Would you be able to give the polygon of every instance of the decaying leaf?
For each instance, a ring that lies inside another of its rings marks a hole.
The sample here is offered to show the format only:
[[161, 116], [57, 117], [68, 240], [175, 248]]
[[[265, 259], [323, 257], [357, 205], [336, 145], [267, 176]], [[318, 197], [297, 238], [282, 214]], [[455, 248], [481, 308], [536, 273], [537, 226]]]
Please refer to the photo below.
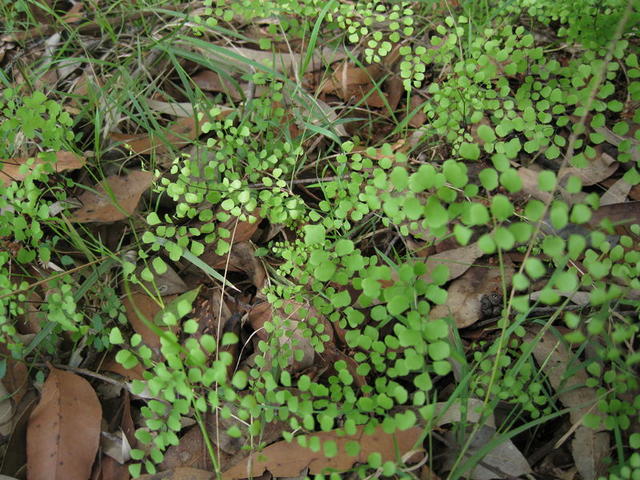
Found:
[[254, 285], [259, 289], [264, 287], [266, 279], [266, 272], [263, 265], [255, 255], [255, 249], [251, 243], [247, 242], [237, 242], [232, 245], [230, 255], [221, 256], [212, 252], [205, 252], [201, 257], [203, 261], [213, 268], [219, 270], [225, 270], [245, 273]]
[[360, 102], [366, 96], [364, 104], [370, 107], [377, 108], [384, 107], [388, 102], [385, 94], [382, 98], [380, 90], [375, 90], [369, 95], [374, 87], [375, 83], [379, 81], [386, 72], [380, 65], [373, 64], [363, 68], [344, 61], [336, 67], [332, 76], [325, 81], [320, 87], [320, 91], [325, 94], [334, 94], [343, 100], [350, 100], [354, 102]]
[[[155, 300], [144, 293], [136, 292], [124, 299], [124, 304], [127, 317], [134, 330], [141, 335], [144, 342], [148, 346], [153, 350], [156, 355], [159, 355], [161, 343], [158, 334], [167, 329], [174, 331], [178, 330], [178, 326], [167, 327], [162, 319], [163, 315], [169, 313], [173, 314], [174, 318], [180, 318], [176, 311], [177, 305], [182, 299], [187, 298], [192, 302], [196, 295], [198, 290], [197, 289], [185, 293], [179, 296], [173, 295], [162, 297], [164, 304], [164, 308], [160, 305]], [[154, 331], [153, 326], [156, 326], [159, 330]], [[145, 320], [139, 317], [143, 315]]]
[[253, 223], [248, 221], [241, 221], [233, 217], [226, 221], [219, 224], [219, 228], [223, 228], [229, 230], [232, 234], [231, 238], [233, 242], [246, 242], [250, 240], [258, 229], [261, 219], [258, 217]]
[[[449, 287], [447, 299], [445, 304], [435, 306], [431, 312], [431, 318], [439, 318], [452, 315], [458, 328], [464, 328], [469, 326], [481, 319], [499, 314], [502, 308], [502, 274], [497, 267], [490, 268], [485, 266], [473, 266], [462, 277], [454, 281]], [[513, 271], [511, 267], [505, 266], [505, 275], [508, 284]]]
[[215, 92], [219, 92], [227, 94], [232, 100], [237, 101], [242, 100], [246, 96], [244, 92], [239, 90], [233, 83], [214, 71], [208, 70], [204, 70], [195, 75], [191, 79], [195, 84], [203, 90]]
[[169, 145], [178, 148], [191, 143], [197, 137], [199, 132], [196, 121], [193, 117], [183, 117], [168, 126], [163, 136], [145, 133], [139, 134], [130, 134], [113, 132], [109, 134], [110, 138], [114, 141], [124, 143], [134, 152], [138, 154], [165, 153], [169, 151]]
[[[302, 446], [294, 439], [291, 443], [284, 441], [278, 442], [267, 447], [259, 453], [254, 454], [222, 473], [224, 480], [252, 478], [260, 475], [267, 470], [275, 477], [297, 477], [303, 469], [308, 468], [311, 475], [319, 474], [326, 469], [334, 469], [338, 471], [345, 471], [352, 467], [354, 463], [361, 463], [366, 462], [369, 455], [375, 452], [380, 453], [383, 461], [396, 460], [396, 450], [400, 457], [414, 448], [422, 433], [422, 428], [416, 427], [394, 434], [387, 434], [379, 425], [371, 435], [364, 433], [364, 427], [358, 427], [356, 435], [340, 436], [337, 431], [319, 432], [314, 435], [320, 438], [321, 443], [333, 440], [337, 445], [337, 454], [331, 458], [327, 458], [322, 451], [316, 452]], [[360, 453], [356, 456], [350, 456], [345, 449], [346, 442], [357, 442], [360, 446]]]
[[114, 433], [102, 432], [101, 437], [101, 448], [104, 453], [121, 464], [125, 463], [130, 459], [131, 447], [127, 438], [122, 431], [119, 431]]
[[[316, 352], [308, 336], [303, 334], [303, 327], [309, 328], [310, 323], [314, 318], [325, 327], [324, 332], [329, 335], [329, 343], [333, 343], [333, 330], [330, 324], [310, 306], [291, 301], [286, 301], [283, 307], [277, 311], [278, 317], [285, 320], [280, 328], [286, 329], [287, 334], [277, 337], [281, 346], [287, 345], [293, 350], [298, 350], [302, 352], [302, 356], [298, 359], [294, 359], [292, 353], [289, 364], [292, 373], [313, 366]], [[249, 321], [256, 334], [261, 340], [268, 341], [269, 336], [264, 328], [265, 322], [272, 322], [273, 308], [269, 303], [265, 302], [254, 306], [249, 313]]]
[[[211, 462], [201, 430], [198, 425], [194, 425], [187, 430], [181, 437], [178, 445], [170, 446], [165, 453], [163, 462], [159, 465], [159, 469], [168, 475], [160, 478], [172, 478], [171, 475], [174, 469], [185, 469], [209, 471], [213, 471], [213, 466]], [[229, 466], [231, 457], [221, 449], [219, 460], [222, 467]], [[157, 478], [153, 477], [148, 476], [148, 478]], [[214, 437], [211, 440], [215, 442]]]
[[[0, 182], [5, 185], [9, 185], [13, 181], [19, 181], [23, 180], [33, 171], [32, 167], [28, 169], [26, 173], [20, 173], [20, 167], [27, 162], [28, 158], [16, 158], [7, 160], [0, 160]], [[60, 172], [82, 168], [86, 163], [83, 157], [74, 153], [66, 151], [55, 152], [56, 160], [51, 164], [55, 172]], [[34, 159], [33, 166], [48, 163], [39, 156]]]
[[457, 278], [466, 272], [483, 253], [476, 243], [445, 251], [431, 256], [427, 259], [426, 264], [427, 269], [423, 279], [429, 283], [433, 270], [439, 265], [445, 265], [449, 271], [448, 279], [449, 281]]
[[[176, 272], [168, 262], [165, 262], [166, 270], [163, 274], [159, 274], [152, 269], [153, 277], [153, 281], [141, 280], [144, 287], [151, 292], [156, 292], [160, 295], [165, 296], [185, 293], [189, 288], [181, 277]], [[142, 277], [141, 273], [144, 268], [142, 265], [136, 269], [136, 275], [140, 278]]]
[[[298, 69], [302, 63], [302, 55], [295, 53], [275, 53], [238, 47], [224, 47], [216, 45], [211, 45], [194, 47], [192, 42], [185, 47], [197, 51], [205, 57], [241, 72], [250, 73], [256, 68], [254, 64], [264, 65], [266, 69], [271, 69], [284, 73], [290, 73], [294, 68]], [[313, 70], [324, 64], [329, 64], [343, 59], [347, 56], [344, 51], [328, 48], [320, 48], [315, 51], [310, 60], [309, 70]]]
[[571, 448], [576, 467], [581, 477], [585, 480], [591, 480], [601, 478], [606, 471], [606, 461], [610, 456], [610, 436], [609, 432], [603, 431], [598, 432], [584, 426], [579, 426], [574, 433], [574, 438], [571, 444]]
[[550, 202], [552, 198], [552, 193], [540, 190], [538, 183], [538, 172], [525, 167], [520, 167], [517, 171], [522, 183], [522, 192], [544, 202]]
[[216, 475], [214, 472], [187, 467], [180, 467], [169, 470], [167, 470], [153, 474], [149, 474], [141, 475], [137, 480], [216, 480]]
[[91, 480], [130, 480], [131, 478], [127, 466], [119, 464], [116, 460], [106, 455], [102, 455], [102, 456], [97, 463], [100, 463], [95, 467], [100, 470], [95, 470]]
[[133, 171], [126, 176], [110, 176], [95, 187], [95, 191], [87, 191], [78, 197], [83, 206], [70, 216], [70, 220], [80, 223], [93, 222], [112, 222], [125, 219], [133, 214], [143, 193], [151, 186], [153, 179], [152, 172]]
[[631, 136], [622, 136], [615, 133], [610, 129], [606, 127], [595, 127], [594, 130], [604, 136], [605, 140], [612, 145], [618, 146], [624, 141], [630, 142], [630, 149], [631, 157], [634, 162], [640, 162], [640, 142], [635, 138]]
[[562, 168], [558, 173], [558, 177], [561, 181], [568, 178], [571, 174], [581, 180], [583, 185], [588, 186], [598, 183], [610, 177], [618, 169], [618, 162], [611, 156], [604, 152], [597, 152], [595, 158], [591, 159], [586, 167], [580, 168], [570, 166]]
[[194, 107], [192, 103], [188, 102], [167, 102], [151, 99], [145, 100], [150, 109], [160, 113], [182, 118], [193, 118], [195, 115]]
[[44, 384], [40, 401], [30, 416], [27, 434], [27, 462], [28, 478], [35, 480], [49, 480], [84, 479], [89, 478], [99, 444], [102, 409], [94, 390], [86, 380], [72, 373], [50, 367], [50, 373]]
[[[467, 476], [473, 480], [486, 480], [523, 477], [532, 472], [531, 468], [527, 460], [510, 439], [499, 444], [483, 457], [481, 461]], [[471, 440], [465, 452], [465, 458], [472, 456], [488, 443], [496, 434], [495, 428], [482, 425]], [[460, 455], [460, 448], [454, 448], [447, 452], [447, 458], [444, 469], [449, 471]], [[450, 442], [458, 447], [455, 435], [450, 432], [445, 436]]]
[[[0, 435], [8, 436], [12, 431], [15, 424], [15, 419], [16, 407], [20, 402], [26, 392], [28, 381], [28, 369], [25, 364], [14, 359], [8, 355], [6, 359], [6, 370], [4, 376], [0, 382]], [[7, 349], [0, 345], [0, 352], [6, 355]]]
[[549, 330], [545, 331], [538, 342], [535, 338], [540, 329], [534, 329], [524, 337], [524, 341], [534, 343], [533, 355], [536, 361], [543, 369], [562, 404], [571, 409], [570, 414], [570, 420], [575, 429], [574, 438], [571, 446], [573, 457], [581, 477], [585, 480], [594, 480], [604, 473], [606, 466], [603, 460], [608, 456], [609, 448], [609, 433], [605, 431], [596, 431], [582, 424], [587, 414], [600, 415], [597, 405], [598, 396], [595, 390], [586, 386], [588, 376], [585, 370], [575, 356], [561, 340]]
[[0, 382], [0, 435], [7, 436], [11, 433], [13, 427], [14, 405], [9, 392], [1, 380]]
[[628, 195], [631, 190], [632, 186], [630, 183], [626, 182], [624, 178], [619, 178], [616, 182], [612, 184], [606, 192], [601, 196], [600, 201], [601, 206], [625, 202]]

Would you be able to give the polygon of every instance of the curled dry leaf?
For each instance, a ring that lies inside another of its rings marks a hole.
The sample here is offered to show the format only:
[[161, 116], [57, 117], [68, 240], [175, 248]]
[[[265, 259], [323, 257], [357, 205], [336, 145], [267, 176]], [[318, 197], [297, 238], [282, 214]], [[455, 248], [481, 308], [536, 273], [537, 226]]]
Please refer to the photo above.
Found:
[[121, 464], [123, 464], [130, 460], [131, 446], [127, 438], [122, 431], [119, 431], [114, 433], [102, 432], [101, 437], [101, 448], [104, 453]]
[[[15, 159], [1, 160], [0, 163], [2, 168], [0, 171], [0, 182], [5, 185], [9, 185], [13, 181], [20, 181], [25, 179], [33, 170], [31, 167], [26, 173], [20, 173], [20, 168], [29, 158], [13, 158]], [[81, 168], [86, 164], [84, 157], [68, 151], [60, 151], [55, 153], [56, 160], [51, 164], [55, 172], [59, 172]], [[34, 159], [34, 165], [50, 163], [39, 156]]]
[[35, 480], [88, 479], [99, 445], [102, 409], [94, 390], [86, 380], [72, 373], [50, 367], [50, 374], [44, 384], [40, 401], [30, 416], [27, 434], [27, 469], [29, 478]]
[[[439, 318], [452, 315], [458, 328], [465, 328], [485, 317], [494, 316], [495, 310], [499, 313], [502, 305], [501, 288], [502, 275], [499, 269], [479, 266], [471, 267], [461, 278], [453, 281], [448, 290], [447, 300], [445, 304], [435, 306], [431, 313], [432, 318]], [[509, 283], [514, 270], [508, 265], [505, 269], [506, 282]], [[486, 299], [490, 299], [491, 305], [488, 305]]]
[[80, 223], [95, 222], [112, 222], [125, 219], [133, 214], [143, 193], [151, 186], [153, 179], [152, 172], [133, 171], [124, 177], [110, 176], [95, 187], [95, 191], [86, 191], [78, 198], [83, 206], [70, 216], [70, 220]]
[[[326, 469], [334, 469], [338, 471], [345, 471], [352, 467], [354, 463], [366, 463], [369, 455], [376, 452], [381, 454], [383, 462], [396, 459], [396, 451], [400, 457], [412, 450], [420, 438], [422, 432], [422, 428], [416, 427], [394, 434], [387, 434], [379, 425], [371, 435], [364, 433], [364, 427], [359, 426], [355, 435], [341, 436], [338, 431], [320, 432], [313, 434], [320, 438], [321, 443], [334, 440], [337, 445], [337, 454], [333, 457], [327, 458], [322, 451], [314, 452], [310, 449], [300, 446], [298, 442], [294, 440], [290, 443], [285, 441], [278, 442], [267, 447], [258, 454], [252, 455], [224, 472], [221, 477], [226, 480], [253, 478], [263, 474], [267, 470], [275, 477], [296, 477], [307, 467], [311, 475], [319, 474]], [[345, 447], [348, 442], [356, 442], [361, 446], [358, 456], [352, 456], [348, 454]]]

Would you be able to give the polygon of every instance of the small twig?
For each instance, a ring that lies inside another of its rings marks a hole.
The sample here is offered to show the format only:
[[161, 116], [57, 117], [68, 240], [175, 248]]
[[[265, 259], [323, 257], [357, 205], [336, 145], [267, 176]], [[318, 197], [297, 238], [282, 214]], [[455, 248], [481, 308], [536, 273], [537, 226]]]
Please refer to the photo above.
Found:
[[70, 371], [81, 375], [86, 376], [100, 380], [104, 382], [119, 386], [127, 390], [127, 383], [112, 378], [83, 368], [75, 367], [67, 365], [46, 363], [34, 363], [33, 366], [35, 367], [42, 368], [52, 366], [58, 369]]

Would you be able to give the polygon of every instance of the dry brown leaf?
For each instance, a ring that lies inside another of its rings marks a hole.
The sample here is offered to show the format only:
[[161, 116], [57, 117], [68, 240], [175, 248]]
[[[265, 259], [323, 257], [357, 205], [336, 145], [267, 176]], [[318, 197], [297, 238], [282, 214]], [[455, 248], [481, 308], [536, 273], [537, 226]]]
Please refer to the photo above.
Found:
[[581, 364], [575, 360], [575, 356], [561, 340], [549, 330], [545, 331], [539, 341], [535, 342], [535, 337], [540, 329], [534, 329], [524, 337], [525, 342], [534, 342], [533, 354], [537, 363], [541, 365], [560, 401], [564, 406], [570, 409], [570, 420], [575, 429], [574, 440], [572, 444], [572, 452], [576, 466], [583, 480], [594, 480], [603, 473], [606, 467], [603, 461], [607, 456], [609, 448], [609, 433], [597, 431], [587, 427], [582, 424], [584, 417], [588, 414], [600, 415], [597, 408], [598, 396], [594, 389], [586, 387], [588, 376]]
[[168, 102], [156, 100], [150, 98], [146, 100], [146, 102], [149, 108], [157, 112], [182, 118], [193, 118], [196, 114], [193, 103], [187, 102]]
[[129, 380], [143, 380], [144, 378], [143, 374], [145, 370], [141, 363], [139, 363], [134, 367], [130, 369], [126, 369], [112, 357], [106, 360], [100, 367], [100, 371], [106, 371], [118, 374], [125, 378]]
[[632, 186], [622, 178], [620, 178], [608, 188], [608, 190], [601, 196], [600, 201], [600, 205], [608, 205], [618, 203], [624, 203], [631, 190]]
[[32, 480], [61, 480], [89, 478], [99, 444], [102, 409], [94, 390], [86, 380], [73, 373], [50, 367], [50, 373], [44, 384], [40, 401], [30, 416], [27, 434], [27, 464], [28, 478]]
[[[5, 357], [7, 362], [5, 375], [2, 382], [8, 391], [14, 404], [14, 405], [19, 404], [26, 392], [29, 384], [28, 373], [28, 368], [26, 364], [13, 358], [9, 355]], [[0, 352], [5, 353], [6, 351], [3, 345], [0, 348]]]
[[[170, 446], [165, 453], [163, 462], [159, 466], [159, 470], [168, 471], [172, 471], [177, 468], [186, 468], [212, 471], [213, 467], [203, 438], [201, 429], [198, 425], [194, 425], [187, 430], [181, 437], [178, 445]], [[230, 456], [223, 451], [220, 451], [220, 465], [230, 465]]]
[[401, 100], [405, 93], [403, 82], [399, 77], [394, 75], [388, 79], [385, 83], [385, 91], [387, 92], [388, 100], [389, 105], [392, 112], [396, 110]]
[[324, 94], [333, 94], [346, 101], [360, 102], [365, 96], [364, 105], [375, 108], [381, 108], [385, 106], [387, 95], [381, 96], [381, 92], [377, 90], [368, 95], [374, 88], [374, 83], [381, 79], [384, 74], [384, 69], [377, 65], [371, 65], [365, 68], [362, 68], [347, 62], [343, 62], [336, 67], [333, 75], [320, 86], [320, 92]]
[[[153, 179], [153, 172], [133, 171], [124, 177], [115, 175], [109, 177], [96, 186], [93, 191], [86, 191], [80, 195], [79, 199], [83, 206], [70, 216], [71, 221], [80, 223], [93, 222], [112, 222], [125, 219], [133, 214], [143, 193], [151, 186]], [[115, 202], [122, 208], [116, 208]]]
[[103, 455], [96, 466], [92, 480], [131, 480], [127, 465], [121, 465], [112, 458], [106, 455]]
[[[501, 281], [502, 275], [499, 269], [495, 267], [491, 268], [480, 266], [476, 266], [471, 268], [460, 278], [452, 282], [449, 288], [446, 303], [441, 305], [436, 305], [431, 312], [432, 318], [441, 318], [451, 315], [455, 321], [458, 328], [468, 327], [484, 317], [491, 316], [495, 313], [499, 314], [502, 307], [501, 292], [502, 292]], [[510, 266], [505, 266], [506, 281], [509, 285], [513, 270]], [[490, 305], [491, 309], [487, 309], [487, 305], [483, 305], [483, 298], [496, 298], [495, 304]]]
[[[287, 73], [292, 72], [293, 68], [298, 69], [302, 63], [302, 55], [294, 53], [275, 53], [264, 51], [238, 47], [229, 47], [215, 46], [215, 48], [204, 48], [194, 47], [191, 43], [182, 45], [190, 50], [196, 50], [206, 58], [236, 69], [238, 71], [248, 73], [252, 73], [255, 68], [251, 63], [238, 59], [238, 56], [248, 59], [282, 73]], [[323, 65], [332, 63], [343, 59], [347, 57], [346, 52], [326, 47], [325, 48], [316, 49], [311, 59], [308, 70], [310, 71], [315, 70]]]
[[[300, 446], [295, 440], [290, 443], [285, 441], [278, 442], [267, 447], [259, 453], [253, 455], [222, 473], [223, 480], [239, 479], [259, 476], [267, 470], [275, 477], [297, 477], [303, 469], [308, 468], [311, 475], [319, 474], [326, 469], [334, 469], [338, 471], [345, 471], [352, 467], [354, 463], [365, 463], [371, 453], [377, 452], [381, 454], [383, 462], [396, 459], [395, 451], [401, 456], [412, 450], [422, 433], [422, 428], [416, 427], [394, 434], [386, 434], [380, 425], [371, 436], [364, 433], [364, 427], [359, 426], [356, 435], [346, 436], [339, 436], [336, 431], [320, 432], [313, 434], [320, 438], [321, 443], [332, 440], [336, 442], [338, 449], [337, 455], [327, 459], [322, 451], [316, 452]], [[356, 441], [360, 446], [360, 453], [355, 457], [346, 454], [345, 446], [348, 441]]]
[[137, 480], [216, 480], [216, 475], [214, 472], [203, 470], [187, 467], [179, 467], [170, 470], [166, 470], [155, 474], [149, 474], [141, 475]]
[[571, 444], [571, 448], [576, 467], [580, 475], [583, 480], [594, 480], [600, 478], [605, 474], [607, 469], [605, 461], [610, 457], [610, 436], [608, 432], [597, 432], [585, 426], [579, 426], [574, 433], [574, 438]]
[[423, 103], [423, 99], [417, 95], [412, 95], [410, 103], [410, 110], [412, 113], [415, 109], [416, 112], [409, 121], [409, 125], [414, 128], [418, 128], [424, 125], [427, 118], [424, 112], [421, 107]]
[[[152, 270], [153, 276], [153, 281], [142, 280], [142, 286], [151, 292], [156, 292], [160, 295], [165, 296], [185, 293], [189, 288], [184, 281], [173, 268], [169, 263], [166, 263], [166, 271], [162, 275]], [[141, 277], [141, 273], [145, 266], [141, 265], [135, 272], [139, 279]]]
[[[482, 458], [483, 464], [476, 466], [467, 476], [473, 480], [491, 480], [497, 478], [523, 478], [532, 472], [531, 468], [527, 460], [512, 441], [509, 439], [499, 444]], [[495, 437], [496, 429], [483, 424], [469, 443], [465, 452], [465, 458], [472, 456]], [[455, 435], [451, 432], [447, 432], [446, 438], [457, 447], [447, 452], [447, 459], [445, 463], [445, 469], [450, 470], [457, 460], [460, 454], [460, 448]], [[497, 474], [496, 469], [503, 474]], [[493, 470], [488, 468], [493, 466]]]
[[[138, 311], [144, 315], [146, 319], [152, 322], [156, 315], [162, 311], [162, 307], [152, 298], [145, 293], [135, 292], [129, 297], [127, 296], [123, 301], [127, 318], [136, 333], [140, 334], [144, 343], [155, 352], [159, 352], [160, 348], [160, 338], [152, 330], [138, 315], [134, 306], [137, 307]], [[177, 296], [173, 295], [162, 298], [167, 304], [174, 300]]]
[[[315, 349], [311, 343], [309, 338], [303, 335], [302, 325], [308, 323], [310, 319], [315, 318], [324, 325], [324, 332], [330, 336], [328, 343], [334, 343], [333, 329], [326, 319], [318, 314], [312, 307], [292, 301], [285, 301], [283, 307], [277, 311], [279, 317], [286, 320], [287, 324], [284, 328], [293, 333], [289, 335], [283, 335], [278, 338], [281, 346], [291, 342], [289, 346], [293, 349], [302, 351], [304, 356], [299, 360], [295, 360], [292, 353], [289, 364], [290, 371], [295, 372], [313, 366], [315, 357]], [[273, 308], [269, 303], [264, 302], [254, 306], [249, 313], [249, 321], [256, 334], [261, 340], [268, 341], [269, 337], [264, 327], [265, 322], [272, 322]]]
[[206, 263], [214, 269], [241, 272], [245, 273], [256, 287], [260, 289], [264, 287], [266, 279], [266, 272], [263, 265], [255, 255], [255, 249], [251, 243], [247, 242], [237, 242], [232, 245], [230, 255], [219, 256], [212, 251], [206, 252], [201, 257], [202, 261]]
[[538, 183], [538, 172], [525, 167], [520, 167], [517, 172], [522, 182], [522, 192], [544, 202], [551, 202], [552, 193], [540, 190]]
[[558, 177], [563, 185], [562, 181], [567, 179], [571, 175], [579, 178], [584, 186], [588, 186], [596, 184], [610, 177], [618, 169], [618, 162], [611, 156], [604, 152], [596, 151], [595, 158], [591, 159], [586, 167], [582, 168], [578, 168], [573, 166], [563, 167], [558, 173]]
[[[229, 230], [232, 234], [231, 241], [236, 242], [246, 242], [250, 240], [258, 229], [261, 219], [260, 217], [257, 217], [255, 222], [252, 223], [248, 221], [241, 221], [236, 217], [231, 216], [228, 220], [219, 224], [218, 227]], [[257, 216], [254, 212], [252, 215]]]
[[614, 146], [618, 146], [624, 141], [628, 141], [631, 143], [631, 147], [630, 151], [632, 160], [635, 162], [640, 162], [640, 142], [635, 138], [628, 135], [622, 136], [615, 133], [608, 128], [604, 127], [597, 127], [593, 129], [598, 133], [602, 134], [607, 142]]
[[[4, 185], [8, 185], [13, 181], [19, 181], [24, 180], [33, 170], [31, 167], [25, 174], [19, 173], [20, 168], [29, 158], [15, 158], [8, 160], [0, 160], [2, 170], [0, 170], [0, 180]], [[71, 152], [63, 151], [55, 152], [56, 161], [52, 163], [54, 171], [58, 173], [64, 171], [82, 168], [86, 163], [84, 157]], [[48, 162], [43, 161], [41, 157], [35, 157], [34, 165], [40, 165]]]
[[101, 440], [100, 444], [102, 452], [116, 461], [120, 464], [123, 464], [130, 460], [131, 446], [127, 438], [121, 430], [114, 433], [104, 432], [101, 433]]
[[449, 271], [448, 279], [449, 281], [459, 277], [466, 272], [483, 253], [475, 242], [473, 244], [445, 251], [428, 257], [426, 264], [426, 273], [421, 277], [427, 282], [431, 282], [431, 274], [438, 265], [446, 265]]
[[2, 381], [0, 381], [0, 436], [9, 436], [13, 428], [14, 406], [9, 392]]
[[230, 82], [214, 71], [208, 70], [204, 70], [192, 77], [192, 81], [203, 90], [215, 92], [219, 92], [227, 94], [232, 100], [237, 101], [242, 100], [245, 96], [243, 92], [239, 90]]
[[[26, 393], [28, 384], [28, 369], [25, 364], [14, 359], [10, 356], [6, 356], [6, 369], [4, 377], [0, 382], [0, 435], [6, 436], [10, 435], [15, 425], [15, 420], [16, 408]], [[0, 344], [0, 352], [6, 355], [7, 350]]]
[[154, 153], [159, 154], [168, 152], [169, 148], [168, 144], [176, 148], [189, 144], [198, 137], [199, 132], [194, 117], [179, 118], [176, 122], [169, 125], [164, 133], [163, 137], [153, 134], [141, 133], [143, 134], [130, 134], [113, 132], [109, 134], [111, 140], [126, 144], [134, 153], [141, 154], [150, 154]]

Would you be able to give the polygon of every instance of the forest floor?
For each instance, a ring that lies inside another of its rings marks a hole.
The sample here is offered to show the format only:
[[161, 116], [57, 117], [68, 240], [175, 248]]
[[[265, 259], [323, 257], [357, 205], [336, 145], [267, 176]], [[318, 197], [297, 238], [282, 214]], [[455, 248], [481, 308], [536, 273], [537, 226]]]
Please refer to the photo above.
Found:
[[601, 477], [640, 479], [640, 173], [640, 5], [631, 1], [512, 0], [405, 2], [224, 0], [186, 3], [152, 0], [0, 1], [0, 160], [0, 477], [20, 479], [294, 479], [323, 474], [343, 478], [596, 480]]

